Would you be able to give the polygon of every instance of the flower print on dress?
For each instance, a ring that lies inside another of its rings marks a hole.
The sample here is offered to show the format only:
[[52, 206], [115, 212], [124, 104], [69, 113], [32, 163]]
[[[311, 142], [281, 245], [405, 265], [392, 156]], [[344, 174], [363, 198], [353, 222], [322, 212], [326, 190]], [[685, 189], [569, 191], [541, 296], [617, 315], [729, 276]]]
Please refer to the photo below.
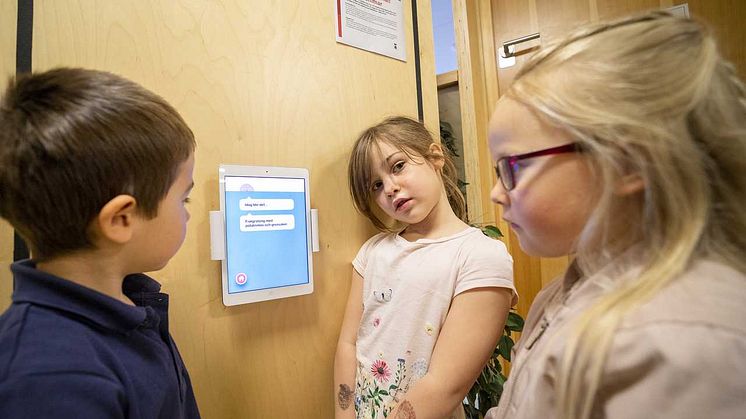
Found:
[[380, 359], [374, 362], [370, 370], [374, 378], [375, 379], [382, 383], [386, 382], [390, 379], [391, 373], [390, 369], [384, 360]]
[[414, 362], [411, 366], [411, 370], [414, 378], [418, 379], [423, 377], [427, 373], [428, 367], [428, 362], [424, 358], [420, 358]]
[[381, 319], [378, 317], [376, 317], [373, 321], [372, 323], [374, 327], [378, 327], [380, 325]]
[[[371, 368], [366, 368], [359, 360], [356, 376], [356, 389], [355, 408], [358, 419], [376, 419], [387, 418], [406, 393], [411, 385], [416, 381], [408, 374], [407, 359], [398, 357], [395, 363], [388, 364], [382, 357], [372, 363]], [[422, 364], [423, 376], [427, 369], [426, 362], [423, 358], [420, 362]]]
[[425, 328], [425, 332], [430, 336], [432, 336], [434, 331], [434, 326], [430, 323], [426, 323]]

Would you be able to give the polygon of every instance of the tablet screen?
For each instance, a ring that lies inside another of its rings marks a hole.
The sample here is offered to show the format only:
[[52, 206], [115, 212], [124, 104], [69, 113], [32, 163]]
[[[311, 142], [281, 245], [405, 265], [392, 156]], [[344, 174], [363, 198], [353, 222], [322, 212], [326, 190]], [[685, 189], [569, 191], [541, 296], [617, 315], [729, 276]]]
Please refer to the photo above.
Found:
[[266, 177], [256, 176], [229, 176], [224, 177], [225, 228], [228, 293], [233, 294], [299, 285], [309, 284], [308, 235], [305, 180], [301, 178]]

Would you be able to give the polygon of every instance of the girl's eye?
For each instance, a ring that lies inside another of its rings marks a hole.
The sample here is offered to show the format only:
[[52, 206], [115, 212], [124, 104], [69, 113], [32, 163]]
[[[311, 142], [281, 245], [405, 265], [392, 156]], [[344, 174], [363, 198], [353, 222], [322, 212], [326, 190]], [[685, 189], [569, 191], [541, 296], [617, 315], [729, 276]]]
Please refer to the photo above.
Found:
[[394, 173], [398, 173], [399, 172], [404, 168], [405, 164], [405, 162], [403, 161], [399, 161], [392, 166], [392, 170]]
[[514, 173], [514, 174], [521, 170], [531, 164], [530, 163], [530, 162], [526, 160], [515, 161], [511, 166], [511, 168]]
[[382, 182], [380, 181], [376, 181], [372, 183], [371, 188], [372, 191], [376, 191], [380, 189], [382, 185]]

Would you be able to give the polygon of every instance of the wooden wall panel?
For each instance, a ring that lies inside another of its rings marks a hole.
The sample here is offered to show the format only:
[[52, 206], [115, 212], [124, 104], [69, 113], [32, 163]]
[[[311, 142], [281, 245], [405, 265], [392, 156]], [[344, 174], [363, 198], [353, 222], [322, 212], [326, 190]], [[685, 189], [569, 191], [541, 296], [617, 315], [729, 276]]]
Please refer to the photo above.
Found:
[[677, 0], [675, 4], [687, 3], [692, 16], [705, 20], [713, 29], [718, 39], [722, 54], [735, 65], [742, 80], [746, 80], [746, 23], [746, 1], [740, 0], [691, 0], [687, 1]]
[[[423, 102], [424, 124], [434, 135], [436, 139], [439, 138], [439, 118], [437, 82], [435, 59], [435, 48], [434, 43], [432, 9], [430, 0], [424, 1], [417, 1], [417, 15], [420, 51], [420, 68]], [[411, 10], [410, 1], [404, 3], [407, 10]], [[410, 54], [410, 61], [413, 65], [414, 57]], [[412, 22], [411, 16], [407, 19]], [[413, 45], [411, 50], [413, 54]]]
[[[672, 4], [664, 4], [662, 5], [660, 0], [625, 0], [621, 1], [617, 0], [592, 0], [591, 2], [595, 3], [595, 7], [598, 12], [598, 18], [601, 20], [615, 19], [623, 16], [660, 8], [669, 6]], [[671, 2], [663, 2], [667, 3]]]
[[487, 143], [487, 127], [490, 116], [499, 95], [493, 42], [492, 7], [489, 2], [476, 2], [461, 0], [453, 0], [453, 8], [456, 48], [458, 52], [458, 70], [460, 109], [463, 138], [467, 209], [470, 222], [479, 225], [498, 225], [502, 231], [507, 231], [507, 224], [501, 223], [488, 194], [495, 176], [491, 172], [482, 169], [491, 166]]
[[[538, 31], [537, 12], [536, 0], [492, 0], [493, 25], [495, 53], [498, 54], [503, 43]], [[508, 89], [513, 78], [520, 67], [530, 55], [521, 51], [530, 53], [529, 49], [538, 45], [536, 41], [517, 46], [516, 66], [497, 70], [500, 95]], [[494, 60], [497, 61], [497, 55]]]
[[[408, 38], [406, 63], [335, 43], [333, 2], [323, 0], [270, 2], [169, 0], [104, 2], [89, 0], [36, 1], [34, 36], [34, 68], [39, 70], [61, 65], [92, 67], [113, 71], [128, 77], [161, 94], [179, 110], [194, 131], [198, 142], [188, 237], [183, 247], [164, 270], [155, 274], [172, 298], [172, 330], [187, 364], [204, 418], [327, 418], [333, 416], [332, 374], [333, 356], [349, 285], [352, 259], [361, 244], [374, 232], [368, 222], [355, 213], [347, 193], [346, 169], [348, 154], [357, 132], [387, 115], [402, 113], [417, 117], [410, 1], [403, 2]], [[208, 211], [219, 208], [217, 166], [222, 163], [309, 167], [311, 175], [311, 206], [319, 209], [321, 251], [314, 256], [315, 291], [312, 295], [227, 308], [221, 304], [220, 264], [209, 260]], [[437, 103], [429, 0], [418, 3], [426, 126], [437, 133]]]
[[[9, 77], [15, 74], [16, 35], [17, 21], [17, 1], [1, 1], [0, 6], [0, 92], [4, 92]], [[0, 219], [0, 312], [4, 311], [10, 303], [12, 288], [12, 280], [8, 266], [13, 260], [13, 228], [4, 220]]]
[[478, 30], [474, 19], [470, 17], [467, 9], [475, 5], [466, 0], [453, 0], [453, 14], [456, 50], [457, 50], [460, 107], [465, 178], [466, 184], [466, 203], [469, 221], [479, 223], [485, 221], [485, 207], [481, 199], [482, 182], [479, 162], [480, 156], [479, 152], [480, 142], [487, 137], [481, 128], [486, 117], [485, 106], [483, 102], [484, 86], [481, 72], [482, 66], [479, 51], [479, 37], [474, 35]]
[[537, 19], [540, 25], [541, 37], [541, 43], [545, 44], [563, 36], [573, 29], [589, 22], [592, 18], [588, 0], [561, 0], [560, 2], [551, 0], [536, 0], [537, 6]]

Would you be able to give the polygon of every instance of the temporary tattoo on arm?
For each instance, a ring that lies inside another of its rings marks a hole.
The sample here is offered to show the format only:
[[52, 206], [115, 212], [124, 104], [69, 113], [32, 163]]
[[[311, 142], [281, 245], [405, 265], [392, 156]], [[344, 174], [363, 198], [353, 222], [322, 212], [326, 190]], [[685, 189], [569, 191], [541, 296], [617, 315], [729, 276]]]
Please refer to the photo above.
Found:
[[394, 419], [416, 419], [414, 408], [408, 400], [404, 400], [397, 408], [397, 412]]
[[347, 384], [340, 384], [339, 387], [338, 395], [337, 395], [339, 407], [343, 410], [347, 410], [350, 406], [353, 394], [350, 388]]

